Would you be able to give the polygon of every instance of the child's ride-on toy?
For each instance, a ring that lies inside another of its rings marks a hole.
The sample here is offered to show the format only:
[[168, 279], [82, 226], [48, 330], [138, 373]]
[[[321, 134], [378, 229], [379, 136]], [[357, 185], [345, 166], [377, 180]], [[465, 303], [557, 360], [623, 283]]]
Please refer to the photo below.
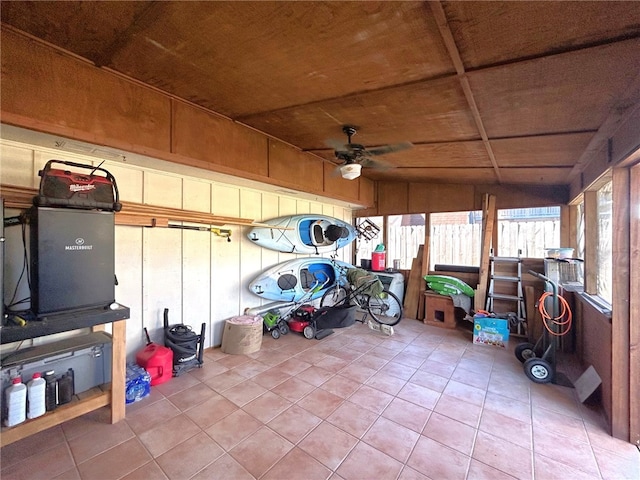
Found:
[[263, 316], [263, 331], [272, 333], [270, 334], [274, 339], [278, 339], [281, 335], [285, 335], [290, 331], [289, 326], [282, 316], [281, 316], [279, 311], [275, 310], [271, 310]]

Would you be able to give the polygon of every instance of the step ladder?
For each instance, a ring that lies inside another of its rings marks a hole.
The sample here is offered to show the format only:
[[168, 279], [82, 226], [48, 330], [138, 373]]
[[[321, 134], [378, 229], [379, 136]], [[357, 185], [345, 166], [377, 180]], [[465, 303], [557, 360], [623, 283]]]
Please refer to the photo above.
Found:
[[[522, 284], [522, 259], [517, 257], [490, 257], [490, 271], [489, 286], [487, 295], [486, 308], [488, 312], [494, 312], [494, 300], [497, 300], [512, 304], [515, 308], [507, 311], [515, 313], [516, 318], [510, 320], [510, 332], [515, 335], [522, 336], [527, 336], [526, 310]], [[515, 294], [496, 293], [496, 287], [500, 285], [512, 285], [511, 290], [514, 290], [513, 286], [515, 286]], [[505, 269], [509, 269], [509, 274], [502, 274]], [[503, 267], [496, 268], [497, 264]], [[506, 312], [496, 312], [499, 313], [508, 313]]]

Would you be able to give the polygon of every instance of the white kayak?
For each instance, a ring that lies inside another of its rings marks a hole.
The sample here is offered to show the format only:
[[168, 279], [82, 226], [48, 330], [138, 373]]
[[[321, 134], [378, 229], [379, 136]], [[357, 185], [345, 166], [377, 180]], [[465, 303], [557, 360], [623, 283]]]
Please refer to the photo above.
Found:
[[[329, 287], [333, 286], [340, 275], [340, 270], [328, 258], [320, 257], [308, 257], [295, 259], [276, 265], [266, 270], [256, 277], [249, 285], [249, 290], [260, 297], [271, 300], [293, 302], [312, 300], [320, 297]], [[337, 260], [336, 264], [343, 268], [355, 268], [350, 264]]]
[[251, 241], [262, 247], [286, 253], [311, 254], [327, 253], [346, 246], [356, 238], [356, 231], [354, 227], [345, 221], [336, 218], [318, 214], [300, 214], [280, 217], [266, 221], [272, 228], [260, 227], [254, 227], [246, 234]]

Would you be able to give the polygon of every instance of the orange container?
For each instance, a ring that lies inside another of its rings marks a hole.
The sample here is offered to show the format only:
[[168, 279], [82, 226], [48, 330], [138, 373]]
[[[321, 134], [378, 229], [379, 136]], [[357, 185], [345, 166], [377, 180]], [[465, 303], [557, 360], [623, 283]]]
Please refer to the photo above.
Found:
[[143, 368], [150, 374], [151, 378], [150, 384], [154, 386], [165, 382], [172, 378], [173, 360], [173, 352], [170, 348], [152, 343], [150, 343], [142, 350], [136, 354], [136, 363]]

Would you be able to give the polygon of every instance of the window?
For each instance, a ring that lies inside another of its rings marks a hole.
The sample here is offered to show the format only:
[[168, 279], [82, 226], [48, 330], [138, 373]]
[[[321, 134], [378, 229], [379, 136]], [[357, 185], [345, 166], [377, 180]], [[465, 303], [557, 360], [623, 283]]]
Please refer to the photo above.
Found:
[[482, 216], [480, 211], [463, 212], [434, 213], [430, 215], [431, 232], [430, 245], [430, 270], [433, 270], [436, 264], [469, 266], [479, 266], [480, 262], [482, 227]]
[[577, 252], [575, 252], [575, 258], [585, 259], [585, 222], [584, 205], [584, 201], [582, 201], [577, 205], [576, 232], [576, 238]]
[[387, 250], [387, 265], [392, 266], [398, 259], [400, 264], [399, 269], [411, 269], [413, 260], [417, 254], [419, 246], [424, 244], [425, 236], [425, 214], [407, 214], [405, 215], [399, 215], [389, 216], [387, 220], [388, 224], [387, 237], [388, 241]]
[[610, 304], [612, 303], [612, 217], [613, 210], [612, 199], [612, 182], [608, 182], [597, 191], [597, 215], [598, 219], [597, 260], [596, 292], [598, 296]]
[[498, 256], [507, 257], [545, 258], [545, 248], [561, 248], [560, 241], [560, 207], [544, 207], [542, 208], [529, 208], [498, 210], [498, 219], [497, 223], [498, 233]]
[[355, 226], [357, 230], [361, 232], [356, 241], [356, 266], [361, 266], [361, 260], [371, 260], [373, 251], [380, 242], [381, 244], [383, 240], [382, 230], [383, 220], [383, 216], [378, 216], [374, 217], [368, 217], [356, 218]]

